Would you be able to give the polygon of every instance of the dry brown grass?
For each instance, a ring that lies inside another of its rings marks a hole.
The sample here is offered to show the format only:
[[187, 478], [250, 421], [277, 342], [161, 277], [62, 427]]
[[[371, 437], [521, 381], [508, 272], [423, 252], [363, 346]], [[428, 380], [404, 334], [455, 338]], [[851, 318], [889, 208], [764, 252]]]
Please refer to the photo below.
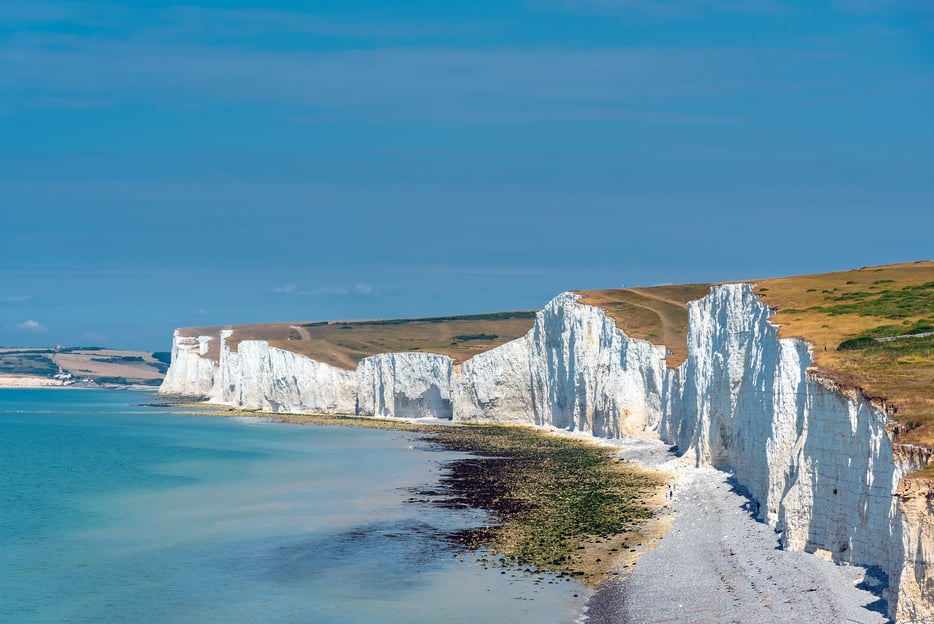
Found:
[[[99, 351], [80, 351], [69, 353], [54, 354], [50, 357], [57, 365], [79, 377], [86, 376], [94, 378], [105, 377], [123, 377], [130, 381], [141, 381], [161, 379], [165, 376], [153, 365], [157, 362], [150, 353], [144, 352], [113, 350], [108, 349]], [[121, 357], [137, 357], [142, 358], [142, 362], [132, 361], [119, 361]], [[111, 359], [113, 360], [108, 362], [97, 361]]]
[[[324, 324], [279, 323], [202, 328], [185, 328], [181, 333], [186, 336], [209, 335], [216, 336], [221, 329], [235, 330], [227, 342], [234, 351], [241, 341], [252, 339], [266, 340], [272, 345], [347, 370], [353, 370], [361, 359], [375, 354], [394, 352], [429, 352], [449, 356], [456, 362], [461, 362], [473, 356], [525, 335], [532, 327], [535, 318], [526, 316], [522, 318], [495, 318], [475, 320], [443, 320], [419, 319], [397, 324], [383, 324], [365, 321], [334, 321]], [[218, 360], [218, 341], [214, 340], [206, 357]], [[496, 336], [492, 338], [459, 340], [456, 336], [475, 336], [479, 335]]]
[[[17, 354], [24, 356], [41, 358], [47, 370], [31, 372], [26, 374], [50, 377], [61, 369], [79, 378], [106, 379], [122, 378], [128, 383], [152, 383], [163, 378], [164, 374], [159, 370], [163, 366], [148, 352], [130, 351], [114, 349], [99, 349], [67, 348], [63, 349], [41, 348], [0, 348], [0, 358], [9, 362]], [[6, 371], [13, 374], [18, 373], [15, 369]], [[29, 364], [28, 358], [23, 363]]]
[[701, 298], [709, 292], [710, 284], [687, 284], [628, 289], [629, 288], [579, 291], [581, 303], [599, 307], [616, 322], [617, 327], [631, 337], [665, 345], [671, 351], [665, 362], [674, 369], [687, 358], [687, 302]]
[[[861, 315], [860, 310], [836, 314], [826, 308], [848, 302], [847, 295], [865, 293], [852, 301], [871, 301], [886, 291], [896, 291], [934, 281], [934, 261], [919, 261], [830, 273], [755, 280], [756, 294], [777, 312], [770, 320], [779, 326], [779, 336], [801, 338], [813, 344], [816, 366], [822, 375], [841, 384], [858, 388], [869, 397], [884, 399], [906, 431], [899, 436], [899, 442], [934, 447], [934, 361], [930, 350], [864, 349], [837, 351], [839, 343], [879, 326], [900, 324], [907, 327], [919, 320], [934, 319], [934, 309], [918, 309], [912, 314], [895, 319], [877, 315]], [[686, 302], [703, 297], [710, 290], [708, 283], [644, 288], [582, 291], [582, 303], [599, 306], [616, 321], [618, 327], [631, 336], [666, 345], [672, 353], [667, 364], [674, 368], [686, 358]]]

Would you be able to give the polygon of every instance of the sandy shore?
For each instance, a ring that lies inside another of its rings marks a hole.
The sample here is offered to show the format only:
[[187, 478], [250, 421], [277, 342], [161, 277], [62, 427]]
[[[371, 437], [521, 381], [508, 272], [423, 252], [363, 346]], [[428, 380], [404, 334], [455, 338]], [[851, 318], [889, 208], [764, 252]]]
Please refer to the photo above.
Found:
[[710, 469], [699, 469], [669, 453], [667, 445], [651, 440], [627, 440], [620, 456], [676, 474], [670, 531], [653, 548], [641, 556], [636, 565], [622, 570], [620, 576], [604, 583], [588, 602], [586, 624], [686, 623], [753, 622], [757, 623], [790, 622], [879, 624], [890, 621], [884, 616], [885, 605], [879, 597], [879, 579], [857, 566], [837, 566], [814, 555], [778, 550], [778, 536], [770, 526], [754, 520], [750, 500], [737, 493], [726, 473]]
[[66, 387], [62, 380], [44, 377], [28, 376], [0, 376], [0, 388], [33, 388], [56, 387]]

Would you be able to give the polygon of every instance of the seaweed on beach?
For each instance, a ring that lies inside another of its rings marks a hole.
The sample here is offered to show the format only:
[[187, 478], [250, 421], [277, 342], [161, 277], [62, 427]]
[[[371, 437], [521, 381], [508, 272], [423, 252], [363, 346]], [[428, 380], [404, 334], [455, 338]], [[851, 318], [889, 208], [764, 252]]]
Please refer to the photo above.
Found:
[[[592, 442], [558, 435], [532, 427], [509, 425], [428, 425], [400, 420], [328, 414], [275, 414], [228, 409], [216, 414], [252, 415], [280, 422], [400, 430], [420, 434], [423, 440], [441, 449], [470, 453], [468, 457], [446, 462], [439, 484], [416, 491], [412, 501], [458, 509], [479, 509], [489, 512], [493, 523], [443, 535], [455, 550], [488, 551], [495, 554], [492, 560], [483, 556], [479, 561], [506, 566], [516, 565], [573, 576], [586, 583], [596, 584], [613, 571], [615, 557], [642, 545], [645, 523], [656, 515], [656, 508], [651, 502], [658, 486], [664, 483], [662, 475], [621, 460], [613, 449]], [[176, 404], [204, 413], [204, 405]]]
[[618, 459], [611, 449], [525, 427], [486, 425], [447, 427], [432, 432], [427, 438], [445, 449], [470, 452], [474, 456], [450, 462], [439, 486], [444, 495], [431, 500], [436, 505], [477, 508], [490, 511], [496, 524], [460, 531], [454, 538], [468, 549], [489, 548], [503, 556], [503, 563], [531, 566], [595, 580], [608, 571], [610, 554], [628, 546], [618, 535], [635, 532], [655, 514], [646, 501], [654, 487], [662, 483], [658, 476]]

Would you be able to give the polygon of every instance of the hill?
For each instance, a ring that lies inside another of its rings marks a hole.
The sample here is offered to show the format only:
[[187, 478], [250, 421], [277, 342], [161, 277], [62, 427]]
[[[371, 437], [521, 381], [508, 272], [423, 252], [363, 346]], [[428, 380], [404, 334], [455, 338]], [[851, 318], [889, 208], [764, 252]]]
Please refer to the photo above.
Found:
[[0, 379], [6, 379], [8, 384], [13, 384], [12, 379], [21, 379], [15, 385], [48, 385], [52, 382], [74, 382], [87, 379], [99, 384], [136, 385], [159, 385], [168, 366], [168, 353], [156, 353], [120, 350], [97, 347], [56, 347], [52, 348], [0, 348]]
[[[180, 330], [181, 336], [216, 335], [222, 329], [232, 330], [233, 334], [225, 341], [234, 351], [242, 340], [267, 340], [270, 345], [300, 354], [321, 362], [347, 370], [353, 370], [362, 358], [381, 353], [398, 352], [430, 352], [449, 356], [456, 362], [461, 362], [475, 355], [525, 335], [533, 325], [536, 313], [532, 310], [495, 313], [423, 318], [345, 321], [324, 321], [187, 328]], [[212, 341], [207, 357], [217, 360], [219, 356], [217, 341]]]

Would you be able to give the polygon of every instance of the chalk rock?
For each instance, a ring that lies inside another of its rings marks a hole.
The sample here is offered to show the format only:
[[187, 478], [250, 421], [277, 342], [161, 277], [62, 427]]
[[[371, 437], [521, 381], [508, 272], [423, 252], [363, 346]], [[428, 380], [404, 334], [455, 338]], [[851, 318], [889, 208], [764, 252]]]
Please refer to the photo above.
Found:
[[454, 376], [454, 420], [529, 423], [591, 433], [600, 437], [613, 438], [639, 431], [658, 422], [665, 377], [665, 364], [657, 348], [649, 342], [630, 339], [598, 308], [577, 303], [578, 295], [568, 292], [553, 299], [537, 316], [533, 327], [526, 336], [470, 358], [459, 367]]
[[827, 552], [835, 561], [880, 566], [889, 576], [890, 599], [894, 599], [905, 560], [902, 519], [894, 495], [902, 476], [924, 464], [895, 454], [887, 429], [888, 415], [856, 390], [838, 387], [812, 371], [810, 346], [802, 340], [778, 338], [777, 327], [768, 321], [770, 310], [757, 300], [749, 284], [716, 286], [707, 297], [689, 304], [688, 358], [670, 378], [659, 435], [697, 463], [730, 471], [760, 506], [760, 516], [781, 531], [781, 543], [788, 549]]
[[210, 393], [214, 383], [214, 378], [217, 371], [217, 363], [206, 357], [210, 341], [218, 338], [209, 336], [187, 337], [180, 336], [177, 329], [173, 336], [173, 343], [171, 353], [171, 363], [164, 379], [159, 389], [160, 394], [182, 395], [201, 398], [206, 398]]
[[453, 415], [451, 386], [452, 362], [449, 357], [430, 353], [411, 352], [379, 354], [365, 358], [358, 364], [356, 375], [357, 414], [382, 417], [415, 418], [429, 417], [451, 419]]
[[221, 333], [222, 344], [218, 378], [210, 394], [211, 401], [241, 408], [294, 413], [308, 412], [353, 413], [355, 409], [355, 373], [325, 364], [295, 353], [276, 348], [261, 340], [245, 340], [240, 342], [235, 352], [225, 342], [232, 332], [224, 329]]
[[[902, 481], [897, 492], [898, 499], [903, 522], [902, 538], [905, 557], [904, 565], [898, 589], [896, 618], [898, 622], [934, 622], [934, 485], [929, 478], [913, 478]], [[929, 456], [930, 451], [924, 449]]]

